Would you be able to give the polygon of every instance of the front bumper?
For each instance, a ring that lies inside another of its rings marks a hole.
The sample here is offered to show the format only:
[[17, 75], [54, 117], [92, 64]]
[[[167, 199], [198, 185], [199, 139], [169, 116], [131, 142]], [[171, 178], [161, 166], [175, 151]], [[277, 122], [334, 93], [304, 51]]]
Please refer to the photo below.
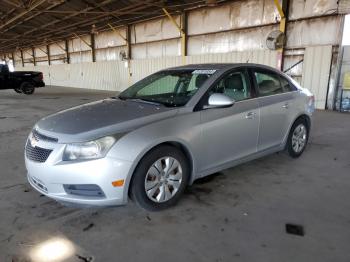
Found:
[[36, 81], [35, 83], [35, 87], [45, 87], [45, 82], [43, 81]]
[[[79, 205], [90, 206], [109, 206], [126, 204], [128, 197], [128, 175], [132, 165], [132, 162], [107, 157], [100, 159], [88, 161], [74, 162], [66, 162], [58, 161], [55, 157], [55, 153], [59, 155], [60, 149], [55, 149], [44, 163], [40, 163], [30, 160], [25, 155], [25, 162], [28, 173], [27, 175], [29, 183], [38, 191], [43, 194], [60, 202]], [[64, 185], [97, 185], [103, 192], [103, 196], [91, 196], [72, 194], [66, 191]], [[113, 187], [112, 182], [117, 180], [124, 180], [124, 185], [119, 187]]]

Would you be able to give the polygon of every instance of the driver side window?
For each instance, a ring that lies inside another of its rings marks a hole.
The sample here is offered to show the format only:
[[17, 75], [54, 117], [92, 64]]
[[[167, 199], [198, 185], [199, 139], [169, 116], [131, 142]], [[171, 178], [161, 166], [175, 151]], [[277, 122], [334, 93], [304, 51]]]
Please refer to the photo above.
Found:
[[210, 95], [214, 93], [221, 93], [226, 95], [233, 99], [237, 102], [251, 98], [251, 89], [249, 79], [245, 71], [241, 70], [242, 71], [235, 71], [228, 74], [221, 79], [210, 91]]

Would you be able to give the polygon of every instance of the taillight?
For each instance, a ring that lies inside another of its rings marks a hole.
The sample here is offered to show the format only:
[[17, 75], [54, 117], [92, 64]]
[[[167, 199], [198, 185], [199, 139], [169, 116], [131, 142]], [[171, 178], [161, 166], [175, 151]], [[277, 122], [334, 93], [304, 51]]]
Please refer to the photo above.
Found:
[[312, 96], [309, 96], [309, 103], [310, 107], [312, 104], [313, 106], [315, 102], [315, 98], [314, 95], [310, 95]]
[[40, 73], [39, 75], [39, 79], [42, 80], [43, 80], [43, 73]]
[[310, 95], [309, 97], [308, 95], [308, 109], [310, 113], [314, 112], [315, 108], [315, 99], [314, 95]]

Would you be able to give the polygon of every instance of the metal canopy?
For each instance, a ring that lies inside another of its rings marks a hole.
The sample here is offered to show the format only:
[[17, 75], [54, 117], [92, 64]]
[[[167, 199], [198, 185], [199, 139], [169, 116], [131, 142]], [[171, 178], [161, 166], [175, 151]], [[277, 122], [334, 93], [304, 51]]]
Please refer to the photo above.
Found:
[[[170, 13], [175, 14], [183, 12], [185, 10], [195, 8], [209, 4], [208, 1], [190, 0], [145, 0], [141, 1], [133, 0], [99, 0], [95, 1], [91, 0], [4, 0], [0, 2], [0, 53], [9, 53], [18, 50], [32, 47], [40, 45], [46, 45], [61, 40], [76, 37], [76, 35], [83, 35], [106, 30], [110, 30], [109, 24], [115, 27], [121, 26], [165, 15], [162, 8], [166, 8]], [[215, 1], [216, 4], [225, 1]]]

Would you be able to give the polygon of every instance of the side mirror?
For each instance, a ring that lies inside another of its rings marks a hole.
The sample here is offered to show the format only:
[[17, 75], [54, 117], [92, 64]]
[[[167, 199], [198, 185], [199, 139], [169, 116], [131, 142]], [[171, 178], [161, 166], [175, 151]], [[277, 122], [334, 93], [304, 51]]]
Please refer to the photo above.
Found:
[[226, 95], [219, 93], [215, 93], [211, 95], [210, 96], [208, 102], [208, 106], [205, 106], [205, 109], [214, 108], [224, 108], [233, 106], [235, 101], [231, 98]]

